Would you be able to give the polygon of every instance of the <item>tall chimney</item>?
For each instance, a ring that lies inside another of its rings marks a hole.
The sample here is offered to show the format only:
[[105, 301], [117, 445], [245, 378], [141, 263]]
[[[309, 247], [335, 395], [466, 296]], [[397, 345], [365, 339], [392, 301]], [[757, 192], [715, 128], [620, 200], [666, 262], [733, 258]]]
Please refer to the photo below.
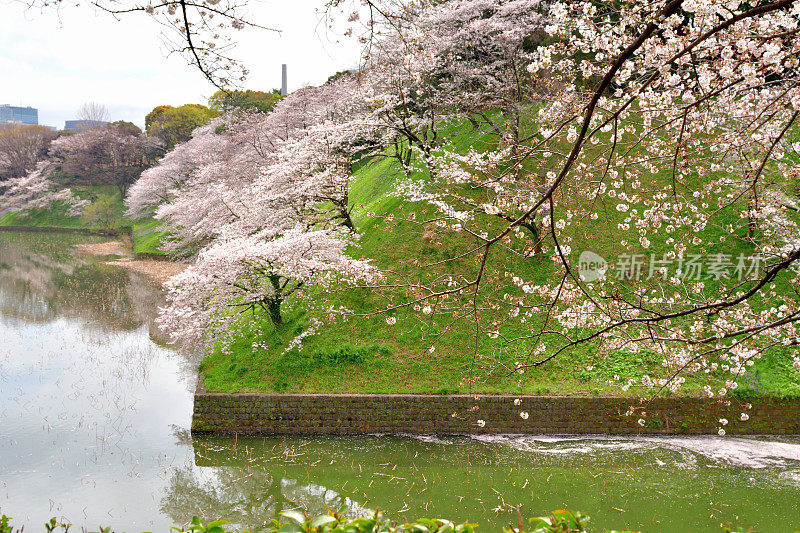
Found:
[[286, 96], [288, 91], [287, 90], [287, 66], [286, 64], [282, 64], [282, 77], [281, 94], [282, 96]]

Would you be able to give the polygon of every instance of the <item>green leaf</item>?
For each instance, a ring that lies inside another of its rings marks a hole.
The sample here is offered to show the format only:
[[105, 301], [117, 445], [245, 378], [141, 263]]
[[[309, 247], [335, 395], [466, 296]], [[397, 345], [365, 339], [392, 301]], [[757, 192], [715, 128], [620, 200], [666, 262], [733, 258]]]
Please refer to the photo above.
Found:
[[309, 526], [312, 528], [317, 528], [331, 523], [332, 522], [337, 522], [337, 519], [335, 517], [328, 515], [322, 515], [318, 516], [310, 521]]
[[281, 511], [280, 515], [293, 521], [300, 525], [305, 524], [306, 520], [305, 516], [301, 513], [295, 510], [289, 510], [285, 511]]
[[442, 518], [436, 520], [441, 527], [438, 529], [439, 533], [452, 533], [455, 529], [453, 522]]

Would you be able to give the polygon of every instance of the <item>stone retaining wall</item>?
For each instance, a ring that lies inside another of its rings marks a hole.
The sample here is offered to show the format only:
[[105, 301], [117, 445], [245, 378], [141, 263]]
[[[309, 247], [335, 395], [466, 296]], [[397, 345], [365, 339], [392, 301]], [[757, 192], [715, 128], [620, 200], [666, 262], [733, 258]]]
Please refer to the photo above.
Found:
[[[199, 388], [194, 398], [193, 431], [226, 434], [326, 434], [335, 435], [383, 433], [408, 434], [706, 434], [719, 432], [721, 417], [729, 421], [725, 428], [727, 434], [800, 434], [800, 401], [763, 400], [753, 401], [752, 409], [732, 398], [729, 405], [705, 398], [658, 398], [649, 403], [623, 398], [510, 396], [490, 395], [316, 394], [238, 394], [208, 393]], [[741, 412], [749, 413], [749, 421], [740, 421]], [[624, 414], [633, 406], [636, 412], [629, 417]], [[646, 420], [644, 427], [638, 424], [639, 417]], [[519, 415], [527, 412], [527, 420]]]

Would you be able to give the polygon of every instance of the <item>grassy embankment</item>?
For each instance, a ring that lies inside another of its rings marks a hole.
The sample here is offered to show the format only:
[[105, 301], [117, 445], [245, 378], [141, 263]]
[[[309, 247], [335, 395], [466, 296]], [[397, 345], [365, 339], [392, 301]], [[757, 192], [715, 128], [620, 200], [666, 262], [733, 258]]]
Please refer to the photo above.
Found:
[[[160, 256], [164, 254], [158, 249], [164, 234], [157, 227], [157, 220], [132, 220], [125, 216], [125, 208], [123, 200], [118, 191], [115, 187], [74, 187], [73, 190], [78, 197], [89, 199], [96, 198], [106, 194], [114, 199], [111, 208], [113, 215], [112, 229], [132, 227], [132, 241], [131, 245], [134, 253], [138, 255], [143, 254], [151, 256]], [[66, 207], [62, 204], [56, 204], [47, 209], [36, 209], [23, 212], [10, 210], [0, 215], [0, 226], [67, 228], [68, 229], [90, 229], [95, 230], [102, 229], [97, 224], [93, 224], [84, 216], [68, 216]]]
[[[525, 359], [530, 346], [524, 342], [507, 347], [500, 338], [493, 340], [482, 336], [477, 343], [472, 321], [463, 321], [450, 328], [449, 316], [424, 317], [410, 310], [396, 310], [397, 325], [387, 326], [385, 314], [368, 314], [386, 304], [378, 295], [353, 290], [335, 294], [311, 289], [308, 298], [324, 304], [342, 305], [365, 316], [326, 323], [317, 334], [306, 338], [302, 350], [285, 351], [288, 342], [310, 325], [302, 305], [290, 306], [282, 325], [275, 328], [266, 316], [247, 316], [229, 350], [218, 347], [207, 354], [200, 368], [208, 391], [420, 393], [481, 393], [650, 396], [653, 391], [637, 385], [623, 392], [620, 379], [664, 375], [660, 357], [648, 350], [631, 353], [599, 353], [596, 345], [587, 343], [562, 354], [551, 362], [518, 375], [508, 372], [508, 364]], [[438, 233], [407, 219], [415, 215], [417, 222], [434, 214], [428, 206], [403, 200], [392, 193], [401, 170], [394, 160], [364, 161], [356, 170], [349, 194], [362, 244], [353, 254], [373, 259], [376, 265], [412, 275], [419, 273], [420, 265], [442, 260], [464, 250], [464, 242], [450, 232]], [[794, 370], [789, 350], [771, 349], [740, 379], [739, 396], [800, 397], [800, 373]], [[575, 254], [587, 248], [611, 258], [622, 252], [616, 227], [623, 217], [611, 204], [593, 225], [579, 228], [583, 236], [571, 244]], [[506, 254], [493, 257], [494, 264], [511, 266], [534, 281], [552, 278], [553, 264], [549, 258], [527, 258]], [[493, 144], [496, 140], [465, 125], [450, 129], [451, 141], [459, 150]], [[706, 383], [718, 387], [723, 373], [690, 375], [680, 394], [698, 394]], [[512, 321], [499, 329], [505, 338], [524, 335], [535, 328], [536, 316], [526, 324]], [[729, 254], [752, 253], [752, 248], [734, 235], [719, 251]], [[520, 293], [504, 279], [492, 279], [487, 290], [497, 295]], [[664, 242], [665, 238], [651, 237], [654, 242], [647, 251], [658, 256], [674, 248]], [[441, 273], [474, 269], [474, 264], [465, 262], [439, 267]], [[726, 232], [710, 227], [701, 234], [708, 243]], [[252, 341], [255, 335], [262, 336], [263, 347], [254, 351]], [[653, 180], [668, 180], [668, 169], [653, 176]], [[713, 291], [716, 283], [708, 281], [706, 290]], [[435, 352], [427, 351], [435, 343]]]

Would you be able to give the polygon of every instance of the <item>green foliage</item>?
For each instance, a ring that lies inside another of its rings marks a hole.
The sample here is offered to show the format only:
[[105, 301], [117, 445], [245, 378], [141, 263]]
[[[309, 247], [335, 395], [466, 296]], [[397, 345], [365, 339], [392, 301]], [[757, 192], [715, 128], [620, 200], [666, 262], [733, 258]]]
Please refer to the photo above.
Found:
[[[85, 211], [83, 216], [67, 216], [68, 207], [59, 202], [46, 209], [36, 209], [23, 212], [11, 211], [0, 214], [0, 227], [4, 226], [19, 227], [23, 226], [78, 229], [78, 228], [95, 229], [119, 229], [131, 225], [130, 220], [124, 216], [125, 207], [117, 189], [109, 186], [96, 186], [92, 187], [76, 187], [72, 189], [78, 197], [95, 201], [87, 208], [91, 212], [97, 210], [96, 214], [113, 212], [114, 216], [107, 227], [102, 221], [94, 218], [94, 212], [90, 218]], [[160, 248], [162, 242], [166, 235], [155, 219], [135, 221], [132, 226], [133, 250], [135, 254], [164, 255]], [[102, 203], [94, 207], [92, 206], [102, 199]]]
[[138, 126], [131, 122], [122, 120], [109, 123], [109, 126], [116, 126], [119, 130], [124, 131], [131, 135], [139, 135], [143, 132]]
[[80, 217], [71, 216], [67, 215], [68, 207], [60, 201], [48, 209], [31, 209], [24, 212], [16, 211], [11, 211], [3, 213], [0, 217], [0, 226], [18, 227], [22, 226], [45, 227], [76, 228], [84, 226], [83, 221]]
[[[366, 516], [351, 518], [346, 515], [343, 509], [339, 511], [328, 510], [327, 514], [312, 517], [303, 512], [295, 510], [284, 510], [267, 526], [266, 533], [474, 533], [478, 525], [469, 523], [457, 524], [442, 518], [435, 519], [421, 518], [413, 522], [396, 523], [390, 520], [381, 511], [368, 511]], [[556, 510], [546, 516], [530, 518], [526, 526], [521, 516], [516, 526], [503, 527], [503, 533], [586, 533], [586, 526], [590, 521], [590, 517], [578, 511]], [[231, 523], [225, 520], [214, 520], [206, 523], [198, 516], [194, 516], [188, 526], [180, 527], [173, 526], [169, 529], [183, 533], [225, 533], [238, 530], [222, 527]], [[44, 526], [46, 532], [62, 531], [66, 533], [73, 524], [59, 522], [53, 517]], [[11, 526], [11, 518], [2, 513], [0, 517], [0, 533], [22, 533]], [[723, 533], [752, 533], [753, 529], [740, 527], [735, 529], [729, 524], [721, 525]], [[99, 526], [97, 533], [113, 533], [112, 528]], [[605, 533], [635, 533], [631, 531], [606, 530]], [[247, 529], [240, 533], [250, 533]]]
[[624, 376], [629, 378], [638, 379], [649, 373], [650, 370], [660, 365], [662, 361], [660, 356], [650, 349], [642, 349], [635, 353], [625, 350], [610, 350], [606, 356], [598, 360], [594, 366], [593, 371], [586, 373], [604, 381], [610, 380], [614, 381], [615, 377]]
[[394, 524], [381, 513], [377, 511], [366, 517], [348, 518], [344, 515], [330, 510], [328, 514], [312, 517], [298, 511], [290, 510], [281, 512], [279, 518], [272, 520], [272, 529], [267, 529], [267, 533], [473, 533], [476, 525], [472, 524], [456, 524], [444, 519], [420, 519], [415, 522], [407, 522], [403, 524]]
[[346, 75], [352, 74], [356, 72], [356, 70], [342, 70], [330, 75], [326, 81], [326, 83], [329, 83], [338, 79]]
[[[447, 392], [648, 397], [654, 392], [640, 383], [644, 374], [654, 378], [665, 375], [661, 357], [651, 350], [600, 351], [596, 343], [587, 343], [560, 354], [554, 362], [526, 369], [524, 374], [512, 374], [508, 369], [518, 361], [530, 362], [532, 346], [523, 343], [507, 346], [502, 339], [475, 338], [473, 322], [434, 314], [426, 318], [411, 309], [396, 309], [392, 314], [398, 320], [394, 326], [387, 325], [385, 316], [372, 314], [387, 304], [385, 298], [367, 291], [342, 290], [331, 293], [309, 287], [308, 297], [322, 306], [345, 307], [361, 315], [324, 323], [315, 335], [303, 339], [303, 349], [282, 355], [293, 338], [307, 329], [310, 322], [296, 313], [277, 329], [260, 317], [244, 317], [249, 323], [232, 342], [230, 351], [216, 350], [209, 354], [203, 370], [207, 390], [225, 392], [248, 391], [306, 392], [437, 393]], [[359, 247], [352, 250], [353, 256], [373, 259], [375, 266], [416, 279], [424, 265], [457, 256], [464, 248], [458, 236], [418, 224], [437, 215], [428, 204], [406, 201], [395, 194], [397, 180], [404, 177], [404, 170], [395, 157], [355, 160], [349, 194], [353, 219], [361, 236]], [[772, 350], [750, 370], [759, 372], [759, 395], [800, 397], [800, 374]], [[466, 122], [441, 125], [439, 139], [458, 152], [495, 147], [497, 137]], [[550, 260], [498, 255], [494, 258], [533, 281], [547, 282], [554, 272]], [[388, 351], [374, 354], [362, 363], [323, 364], [311, 354], [330, 353], [347, 344], [358, 347], [379, 346]], [[619, 244], [611, 230], [590, 232], [572, 245], [574, 250], [592, 249], [609, 258], [619, 253]], [[688, 374], [680, 394], [697, 395], [707, 383], [718, 389], [720, 374]], [[536, 316], [524, 324], [499, 317], [505, 338], [524, 338], [538, 326]], [[470, 277], [471, 264], [441, 261], [441, 275]], [[513, 294], [516, 289], [499, 279], [485, 290]], [[753, 253], [744, 241], [732, 241], [729, 254]], [[622, 220], [613, 208], [601, 219], [612, 229]], [[653, 242], [651, 248], [656, 256], [671, 249], [663, 242]], [[264, 333], [255, 354], [253, 348], [254, 334]], [[481, 314], [486, 321], [492, 320], [491, 310]], [[629, 378], [635, 381], [629, 389], [623, 390]], [[236, 363], [236, 373], [226, 370]], [[713, 290], [713, 281], [707, 282], [707, 289]], [[288, 306], [305, 305], [289, 301]], [[718, 236], [703, 236], [714, 241]], [[250, 373], [241, 373], [246, 365]]]
[[107, 232], [118, 228], [122, 220], [122, 216], [120, 208], [120, 204], [117, 198], [108, 194], [102, 194], [92, 203], [84, 209], [84, 219], [89, 226], [99, 228]]
[[288, 370], [294, 370], [309, 371], [317, 369], [335, 367], [343, 365], [364, 365], [390, 355], [391, 351], [385, 347], [377, 345], [357, 346], [350, 344], [345, 344], [340, 346], [323, 349], [301, 351], [300, 353], [290, 352], [283, 356], [278, 364]]
[[[56, 202], [46, 209], [32, 209], [24, 211], [11, 211], [0, 215], [0, 226], [20, 226], [66, 228], [90, 228], [84, 216], [72, 216], [68, 214], [69, 206], [61, 202]], [[94, 201], [103, 196], [107, 196], [113, 198], [114, 207], [119, 219], [116, 223], [117, 228], [128, 224], [123, 214], [125, 209], [122, 200], [116, 187], [110, 186], [78, 186], [72, 188], [75, 195], [82, 199]]]
[[590, 517], [578, 512], [566, 510], [556, 510], [547, 516], [530, 518], [527, 529], [524, 525], [520, 516], [517, 527], [509, 527], [503, 529], [504, 533], [521, 533], [525, 532], [534, 533], [585, 533], [585, 526], [590, 521]]
[[165, 254], [161, 249], [161, 245], [168, 233], [162, 230], [158, 220], [151, 219], [149, 220], [142, 220], [136, 221], [133, 225], [133, 251], [135, 255], [145, 254], [149, 256], [165, 256]]
[[57, 522], [55, 517], [52, 517], [49, 521], [44, 524], [44, 527], [47, 533], [53, 533], [57, 528], [61, 529], [65, 532], [68, 531], [72, 524], [61, 522]]
[[209, 108], [218, 113], [239, 109], [244, 110], [255, 110], [264, 113], [269, 113], [281, 98], [280, 91], [276, 89], [270, 92], [251, 90], [229, 90], [227, 91], [219, 90], [212, 95], [209, 99]]
[[145, 116], [146, 131], [148, 135], [157, 137], [163, 141], [167, 150], [171, 150], [175, 145], [189, 140], [194, 129], [207, 123], [219, 113], [199, 104], [186, 104], [178, 107], [166, 105], [158, 106]]
[[210, 533], [226, 533], [222, 526], [231, 523], [224, 520], [218, 520], [212, 521], [206, 524], [197, 516], [193, 516], [191, 524], [185, 528], [180, 528], [173, 526], [169, 529], [184, 533], [185, 532]]
[[[303, 383], [308, 376], [323, 376], [321, 379], [334, 381], [347, 380], [346, 376], [375, 375], [391, 360], [392, 351], [384, 345], [375, 343], [355, 343], [351, 336], [329, 337], [322, 342], [312, 336], [306, 339], [301, 350], [295, 349], [284, 353], [286, 344], [309, 326], [305, 312], [296, 309], [285, 313], [282, 325], [274, 326], [264, 315], [248, 315], [249, 320], [244, 322], [227, 350], [223, 342], [203, 359], [200, 368], [208, 390], [245, 391], [269, 389], [278, 392], [296, 391], [297, 383]], [[265, 337], [263, 351], [253, 352], [252, 345], [255, 336]]]

